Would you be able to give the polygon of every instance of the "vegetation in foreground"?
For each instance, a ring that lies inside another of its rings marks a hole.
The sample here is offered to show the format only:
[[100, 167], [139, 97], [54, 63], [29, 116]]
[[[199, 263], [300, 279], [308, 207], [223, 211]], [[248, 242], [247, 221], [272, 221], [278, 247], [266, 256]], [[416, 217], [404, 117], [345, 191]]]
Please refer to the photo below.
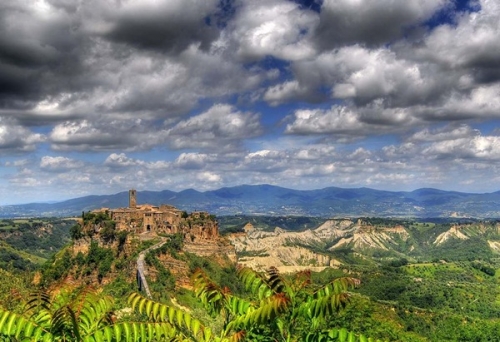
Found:
[[[331, 339], [352, 338], [362, 340], [361, 334], [376, 339], [394, 341], [496, 341], [500, 335], [500, 277], [498, 257], [479, 236], [465, 241], [450, 240], [431, 253], [425, 254], [426, 246], [423, 242], [420, 251], [408, 254], [366, 249], [363, 255], [349, 247], [334, 252], [347, 263], [344, 270], [329, 269], [321, 273], [311, 274], [302, 289], [298, 284], [303, 275], [292, 277], [277, 275], [284, 286], [274, 302], [268, 297], [260, 297], [254, 288], [258, 278], [271, 287], [272, 274], [245, 277], [244, 272], [237, 273], [235, 267], [224, 267], [211, 260], [182, 253], [182, 243], [172, 236], [171, 243], [147, 256], [147, 262], [155, 277], [151, 281], [155, 302], [134, 293], [135, 287], [134, 280], [122, 275], [133, 265], [136, 256], [94, 245], [87, 254], [73, 256], [62, 250], [48, 257], [48, 263], [42, 269], [42, 281], [33, 283], [33, 275], [29, 270], [38, 268], [39, 263], [47, 259], [33, 259], [33, 268], [22, 269], [11, 261], [0, 274], [4, 280], [0, 285], [1, 298], [0, 329], [6, 341], [13, 341], [19, 329], [18, 340], [34, 340], [34, 335], [27, 336], [23, 327], [40, 315], [46, 319], [33, 325], [33, 335], [37, 327], [43, 327], [43, 336], [49, 336], [53, 340], [75, 340], [78, 335], [84, 340], [115, 340], [120, 336], [122, 340], [150, 340], [160, 335], [162, 339], [204, 341], [201, 332], [209, 331], [210, 341], [225, 340], [270, 341], [269, 335], [280, 341], [307, 340], [304, 327], [314, 326], [312, 317], [301, 317], [300, 303], [309, 303], [311, 293], [332, 284], [332, 279], [355, 277], [361, 280], [361, 286], [342, 290], [349, 295], [349, 300], [333, 308], [319, 322], [315, 331]], [[202, 268], [194, 276], [194, 291], [176, 286], [175, 276], [163, 262], [165, 254], [188, 262], [190, 272]], [[100, 275], [111, 279], [96, 292], [87, 288], [66, 292], [56, 284], [71, 274], [83, 277], [87, 274]], [[414, 222], [408, 228], [413, 232], [438, 234], [450, 227], [445, 224]], [[98, 317], [97, 309], [86, 303], [87, 296], [90, 303], [101, 303], [105, 314], [89, 327], [78, 320], [91, 322]], [[267, 304], [273, 303], [264, 316], [250, 318], [250, 314]], [[97, 316], [89, 317], [75, 309], [77, 304], [83, 306], [87, 305]], [[44, 294], [37, 284], [51, 286], [51, 294]], [[30, 249], [21, 250], [5, 244], [14, 253], [28, 253]], [[297, 324], [279, 328], [279, 319]], [[17, 241], [23, 241], [23, 232], [17, 229]], [[148, 243], [137, 246], [138, 250], [148, 248]], [[314, 342], [319, 335], [310, 335], [310, 340]], [[279, 306], [278, 297], [287, 306]], [[44, 304], [49, 311], [41, 314]], [[237, 304], [246, 310], [236, 311]], [[73, 321], [71, 311], [78, 312]], [[388, 224], [371, 219], [378, 225]], [[74, 325], [83, 330], [77, 334]], [[30, 297], [29, 292], [34, 292], [38, 296]], [[24, 254], [27, 260], [34, 254]], [[9, 227], [9, 235], [16, 231]], [[42, 296], [47, 302], [41, 305]], [[246, 316], [247, 323], [240, 321]], [[297, 301], [292, 306], [291, 298]], [[26, 222], [16, 222], [18, 226]], [[163, 317], [157, 313], [165, 312]]]
[[54, 297], [41, 290], [30, 295], [22, 313], [0, 308], [0, 336], [10, 340], [57, 341], [219, 341], [325, 341], [374, 341], [365, 337], [334, 326], [331, 319], [346, 305], [349, 298], [348, 289], [358, 283], [354, 278], [338, 278], [320, 287], [312, 285], [310, 272], [303, 272], [292, 280], [281, 276], [276, 269], [271, 269], [266, 276], [247, 268], [239, 270], [239, 276], [247, 292], [245, 297], [234, 295], [226, 288], [221, 288], [199, 269], [193, 275], [194, 292], [213, 319], [220, 318], [222, 324], [215, 328], [205, 324], [189, 312], [150, 300], [136, 293], [129, 295], [128, 302], [135, 313], [119, 319], [113, 311], [113, 298], [87, 288], [76, 291], [61, 291]]

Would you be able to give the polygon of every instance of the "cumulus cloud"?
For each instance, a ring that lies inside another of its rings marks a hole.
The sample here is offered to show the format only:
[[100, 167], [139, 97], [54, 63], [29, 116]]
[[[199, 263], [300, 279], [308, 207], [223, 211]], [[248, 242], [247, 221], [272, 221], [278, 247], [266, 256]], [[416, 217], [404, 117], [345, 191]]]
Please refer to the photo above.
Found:
[[44, 170], [51, 171], [64, 171], [68, 170], [81, 168], [84, 162], [75, 160], [70, 158], [59, 156], [54, 157], [50, 156], [42, 156], [40, 163], [40, 168]]
[[268, 55], [285, 60], [299, 60], [313, 55], [314, 49], [309, 38], [313, 30], [319, 22], [317, 12], [301, 9], [297, 3], [281, 0], [255, 0], [251, 1], [238, 1], [238, 14], [230, 24], [229, 29], [232, 41], [236, 44], [236, 55], [244, 61], [258, 60]]
[[[438, 97], [436, 91], [457, 81], [458, 76], [441, 74], [437, 68], [427, 65], [423, 65], [400, 57], [392, 50], [385, 48], [369, 49], [358, 45], [354, 45], [322, 53], [311, 59], [296, 62], [291, 66], [296, 79], [292, 81], [286, 81], [281, 84], [270, 86], [266, 93], [264, 99], [273, 104], [278, 104], [298, 98], [312, 102], [331, 98], [354, 101], [358, 105], [362, 106], [374, 101], [382, 99], [386, 106], [395, 107], [409, 106], [426, 102], [435, 101]], [[330, 89], [330, 96], [326, 96], [323, 92], [325, 87]]]
[[482, 85], [465, 92], [454, 91], [440, 106], [421, 106], [415, 110], [416, 115], [428, 120], [437, 120], [441, 121], [450, 120], [462, 120], [479, 119], [498, 118], [500, 114], [500, 84], [493, 84], [489, 85]]
[[294, 113], [293, 122], [287, 125], [285, 132], [289, 134], [336, 134], [340, 135], [345, 134], [355, 134], [363, 135], [366, 128], [366, 125], [361, 122], [358, 117], [359, 114], [353, 110], [342, 106], [333, 106], [328, 110], [298, 110]]
[[113, 153], [108, 156], [104, 162], [104, 165], [115, 168], [120, 168], [133, 166], [141, 164], [141, 162], [128, 157], [125, 153]]
[[403, 1], [381, 0], [361, 0], [357, 1], [343, 0], [324, 0], [321, 9], [320, 22], [315, 35], [318, 45], [323, 49], [329, 49], [340, 46], [360, 43], [364, 45], [373, 46], [389, 43], [402, 37], [408, 29], [422, 23], [449, 2], [445, 0], [413, 0]]
[[497, 38], [500, 33], [500, 28], [498, 24], [500, 17], [500, 4], [495, 1], [483, 0], [478, 2], [480, 7], [480, 11], [460, 15], [457, 19], [457, 25], [443, 25], [432, 31], [421, 46], [415, 51], [417, 55], [422, 58], [431, 58], [437, 62], [451, 68], [468, 68], [473, 72], [476, 79], [480, 82], [489, 82], [499, 80], [500, 47], [500, 43]]
[[181, 153], [177, 158], [174, 163], [175, 166], [184, 169], [200, 169], [204, 167], [209, 161], [213, 161], [216, 157], [213, 155], [204, 154], [198, 153]]
[[[215, 28], [207, 23], [206, 18], [216, 13], [218, 1], [214, 0], [177, 0], [171, 1], [133, 0], [122, 3], [118, 7], [97, 6], [105, 10], [100, 17], [101, 34], [109, 39], [128, 44], [141, 48], [164, 50], [171, 52], [178, 52], [182, 51], [192, 44], [199, 44], [203, 49], [208, 49], [210, 42], [218, 36]], [[95, 2], [96, 6], [100, 2]]]
[[4, 172], [0, 188], [16, 189], [19, 196], [30, 196], [24, 184], [65, 197], [81, 194], [117, 192], [129, 187], [156, 189], [210, 188], [245, 183], [269, 183], [302, 188], [337, 186], [370, 186], [402, 188], [461, 184], [469, 189], [491, 189], [486, 180], [498, 178], [498, 132], [494, 131], [500, 112], [500, 25], [500, 5], [495, 1], [477, 0], [474, 10], [457, 11], [453, 1], [331, 0], [317, 1], [312, 9], [289, 0], [183, 1], [94, 1], [41, 0], [32, 2], [7, 0], [0, 3], [0, 150]]
[[314, 90], [308, 85], [302, 86], [297, 79], [292, 81], [285, 81], [284, 83], [272, 86], [267, 89], [263, 97], [265, 101], [269, 102], [272, 106], [276, 106], [285, 102], [295, 99], [306, 99], [312, 102], [319, 101], [324, 98], [321, 94], [316, 94]]
[[168, 131], [168, 137], [169, 143], [172, 147], [177, 149], [186, 148], [195, 148], [225, 150], [230, 150], [238, 147], [243, 139], [259, 136], [262, 132], [258, 114], [249, 112], [245, 113], [237, 110], [233, 106], [225, 104], [216, 104], [203, 113], [182, 121], [178, 123]]
[[432, 130], [428, 128], [426, 128], [415, 133], [407, 141], [426, 142], [431, 142], [452, 140], [461, 139], [470, 139], [480, 134], [480, 132], [471, 128], [470, 126], [466, 125], [449, 125], [442, 128]]
[[34, 133], [28, 129], [16, 123], [12, 120], [4, 119], [0, 118], [0, 153], [19, 152], [27, 152], [35, 150], [38, 144], [45, 141], [46, 137], [42, 134]]
[[500, 160], [500, 137], [494, 136], [477, 136], [471, 139], [464, 138], [435, 142], [421, 152], [425, 155], [428, 155], [434, 158], [458, 159], [477, 160]]
[[203, 172], [197, 175], [197, 179], [203, 182], [218, 183], [220, 183], [221, 179], [221, 176], [217, 174], [209, 172]]
[[94, 122], [83, 120], [79, 122], [69, 121], [56, 125], [50, 133], [49, 138], [52, 144], [52, 148], [56, 150], [102, 150], [120, 148], [125, 148], [128, 146], [135, 146], [133, 137], [125, 135], [120, 130], [113, 126], [100, 125]]

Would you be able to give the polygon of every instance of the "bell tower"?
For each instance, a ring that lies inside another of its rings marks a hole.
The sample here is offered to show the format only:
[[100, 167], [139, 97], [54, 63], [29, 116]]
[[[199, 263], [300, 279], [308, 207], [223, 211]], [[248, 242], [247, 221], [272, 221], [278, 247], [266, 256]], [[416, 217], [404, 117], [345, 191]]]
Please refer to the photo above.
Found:
[[129, 189], [129, 208], [136, 208], [137, 204], [136, 197], [136, 191], [135, 189], [131, 189], [130, 191]]

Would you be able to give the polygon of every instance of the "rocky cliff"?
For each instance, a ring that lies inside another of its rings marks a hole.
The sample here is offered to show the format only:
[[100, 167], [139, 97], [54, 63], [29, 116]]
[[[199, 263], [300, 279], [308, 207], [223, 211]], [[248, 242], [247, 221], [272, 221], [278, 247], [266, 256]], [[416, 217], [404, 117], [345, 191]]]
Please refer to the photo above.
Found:
[[453, 248], [453, 244], [473, 239], [485, 253], [500, 253], [500, 224], [494, 222], [462, 224], [439, 224], [421, 223], [409, 221], [403, 224], [398, 221], [385, 220], [383, 224], [375, 220], [376, 224], [364, 220], [332, 219], [325, 222], [315, 229], [310, 229], [299, 232], [292, 232], [277, 228], [271, 232], [262, 230], [257, 227], [245, 225], [245, 233], [231, 234], [230, 239], [236, 249], [238, 257], [238, 263], [260, 270], [275, 266], [282, 271], [295, 271], [305, 268], [320, 270], [326, 267], [338, 267], [342, 265], [342, 258], [336, 257], [346, 252], [366, 260], [384, 257], [389, 259], [405, 257], [426, 259], [430, 255], [438, 256], [441, 250]]

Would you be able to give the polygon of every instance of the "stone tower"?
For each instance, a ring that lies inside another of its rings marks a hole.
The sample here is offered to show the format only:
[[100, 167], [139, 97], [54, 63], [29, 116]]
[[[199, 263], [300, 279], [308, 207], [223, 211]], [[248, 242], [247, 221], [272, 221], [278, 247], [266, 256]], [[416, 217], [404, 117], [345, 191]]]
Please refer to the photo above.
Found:
[[130, 191], [129, 189], [129, 208], [136, 208], [137, 204], [136, 197], [136, 191], [135, 189], [131, 189]]

